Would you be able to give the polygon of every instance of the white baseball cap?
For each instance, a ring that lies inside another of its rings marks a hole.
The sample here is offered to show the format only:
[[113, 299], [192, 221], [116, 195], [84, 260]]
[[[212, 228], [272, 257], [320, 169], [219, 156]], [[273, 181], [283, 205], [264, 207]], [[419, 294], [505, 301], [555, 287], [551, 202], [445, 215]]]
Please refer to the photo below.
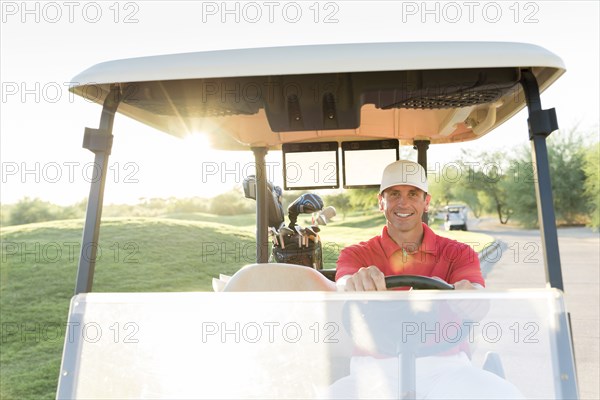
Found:
[[415, 162], [406, 160], [399, 160], [390, 164], [384, 169], [380, 188], [380, 194], [387, 188], [398, 185], [408, 185], [413, 186], [427, 193], [428, 191], [428, 186], [426, 173], [423, 167], [419, 164]]

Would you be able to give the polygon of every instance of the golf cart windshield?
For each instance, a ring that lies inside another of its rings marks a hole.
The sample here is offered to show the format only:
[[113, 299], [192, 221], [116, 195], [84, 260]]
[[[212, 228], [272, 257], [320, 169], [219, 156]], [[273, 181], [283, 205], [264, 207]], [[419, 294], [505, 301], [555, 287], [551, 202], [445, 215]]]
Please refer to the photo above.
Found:
[[[431, 390], [426, 375], [460, 350], [469, 354], [474, 368], [487, 370], [483, 376], [506, 382], [525, 398], [561, 399], [574, 397], [574, 382], [562, 367], [571, 355], [563, 349], [571, 347], [561, 292], [538, 290], [523, 292], [466, 292], [426, 291], [349, 294], [308, 292], [240, 293], [84, 294], [73, 299], [69, 324], [71, 341], [67, 339], [58, 398], [107, 398], [119, 399], [152, 398], [263, 399], [358, 398], [402, 398], [416, 388], [417, 398]], [[476, 398], [483, 395], [475, 381], [458, 391]], [[439, 388], [442, 393], [456, 393], [456, 386]], [[83, 335], [86, 340], [74, 340]]]

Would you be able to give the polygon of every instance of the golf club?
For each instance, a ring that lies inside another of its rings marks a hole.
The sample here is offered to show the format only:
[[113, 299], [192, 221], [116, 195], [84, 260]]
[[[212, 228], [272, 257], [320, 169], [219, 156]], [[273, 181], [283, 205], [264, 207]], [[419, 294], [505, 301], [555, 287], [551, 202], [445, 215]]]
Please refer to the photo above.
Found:
[[286, 238], [293, 236], [294, 232], [294, 231], [285, 225], [282, 225], [279, 230], [279, 234], [281, 241], [281, 245], [282, 249], [285, 249], [285, 244]]
[[327, 224], [336, 214], [336, 209], [332, 206], [327, 206], [320, 212], [316, 220], [317, 224], [320, 225], [327, 225]]
[[290, 222], [288, 226], [291, 228], [296, 224], [297, 218], [299, 214], [304, 213], [310, 214], [314, 212], [322, 210], [324, 204], [322, 198], [318, 195], [310, 193], [307, 193], [300, 196], [292, 203], [288, 207], [288, 215]]
[[274, 227], [269, 227], [269, 235], [272, 236], [272, 240], [274, 245], [277, 246], [279, 246], [278, 235], [277, 229]]

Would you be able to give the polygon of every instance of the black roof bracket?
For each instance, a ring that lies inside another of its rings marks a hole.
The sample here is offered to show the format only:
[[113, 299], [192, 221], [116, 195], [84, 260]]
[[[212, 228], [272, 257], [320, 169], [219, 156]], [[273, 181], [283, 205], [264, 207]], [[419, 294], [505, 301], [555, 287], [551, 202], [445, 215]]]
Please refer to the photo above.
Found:
[[95, 153], [94, 165], [99, 172], [99, 176], [92, 179], [86, 212], [76, 283], [75, 294], [91, 292], [98, 246], [100, 222], [102, 210], [104, 191], [108, 167], [108, 160], [112, 146], [113, 138], [112, 132], [115, 114], [122, 98], [118, 85], [112, 85], [109, 93], [104, 101], [100, 124], [98, 129], [86, 128], [84, 134], [83, 147]]
[[529, 134], [532, 150], [532, 158], [535, 174], [534, 183], [538, 207], [538, 215], [546, 272], [546, 281], [549, 286], [564, 291], [558, 243], [548, 155], [546, 143], [546, 137], [552, 132], [558, 129], [555, 109], [542, 110], [538, 82], [530, 69], [522, 70], [521, 83], [523, 88], [529, 114], [528, 122], [529, 128]]
[[[430, 140], [413, 140], [413, 149], [417, 150], [418, 154], [418, 163], [424, 168], [426, 175], [428, 170], [427, 159], [427, 151], [430, 144]], [[428, 225], [429, 220], [429, 216], [427, 211], [425, 211], [422, 216], [422, 222]]]
[[527, 69], [521, 71], [521, 84], [523, 88], [529, 113], [528, 123], [529, 129], [529, 137], [531, 141], [534, 136], [548, 136], [554, 131], [558, 129], [558, 125], [556, 113], [554, 108], [542, 110], [539, 88], [536, 78], [531, 70]]
[[89, 128], [86, 127], [84, 132], [83, 147], [95, 153], [102, 153], [110, 154], [112, 146], [113, 139], [113, 135], [108, 132], [99, 129]]

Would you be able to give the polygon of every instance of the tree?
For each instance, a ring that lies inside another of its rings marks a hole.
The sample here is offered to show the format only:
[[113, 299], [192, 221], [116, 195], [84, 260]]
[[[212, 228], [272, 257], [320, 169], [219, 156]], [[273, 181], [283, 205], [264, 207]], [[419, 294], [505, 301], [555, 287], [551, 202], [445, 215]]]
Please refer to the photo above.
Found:
[[[593, 189], [586, 190], [586, 175], [584, 171], [585, 161], [585, 148], [588, 141], [587, 136], [579, 132], [576, 127], [568, 131], [561, 131], [553, 133], [547, 140], [548, 157], [556, 220], [558, 224], [579, 224], [585, 220], [589, 211], [588, 205], [592, 200]], [[509, 203], [514, 211], [515, 219], [527, 227], [534, 227], [538, 225], [537, 205], [534, 188], [534, 183], [537, 178], [530, 147], [523, 147], [518, 153], [517, 157], [512, 163], [513, 176], [509, 183]]]
[[377, 207], [377, 195], [379, 190], [375, 188], [373, 189], [353, 189], [349, 191], [349, 200], [351, 209], [363, 211], [367, 210], [371, 210]]
[[[513, 213], [512, 208], [507, 200], [507, 181], [509, 178], [509, 173], [510, 165], [505, 154], [499, 151], [493, 152], [481, 152], [474, 155], [466, 153], [463, 149], [463, 160], [461, 163], [463, 173], [459, 182], [460, 187], [463, 193], [457, 197], [469, 205], [472, 210], [478, 210], [479, 214], [484, 209], [487, 211], [492, 211], [496, 213], [501, 224], [506, 224]], [[463, 161], [470, 159], [474, 161]]]
[[581, 223], [587, 211], [589, 199], [585, 192], [585, 175], [584, 171], [585, 143], [585, 137], [574, 129], [567, 132], [557, 132], [550, 136], [548, 143], [548, 153], [555, 209], [557, 221], [567, 224]]
[[583, 168], [586, 177], [584, 182], [585, 192], [590, 199], [589, 206], [589, 211], [591, 215], [589, 226], [596, 228], [600, 227], [600, 142], [597, 142], [593, 145], [585, 152], [584, 159], [585, 163]]
[[531, 161], [531, 154], [523, 147], [520, 158], [511, 161], [511, 175], [506, 183], [507, 187], [507, 202], [510, 204], [514, 214], [514, 219], [518, 221], [521, 225], [527, 228], [535, 228], [538, 222], [537, 203], [534, 184], [535, 181], [533, 165]]
[[[431, 174], [428, 176], [429, 186], [429, 192], [432, 198], [431, 205], [433, 209], [440, 209], [451, 203], [464, 203], [468, 205], [476, 218], [479, 218], [483, 210], [478, 191], [471, 186], [460, 182], [464, 179], [468, 179], [463, 174], [463, 167], [461, 164], [447, 168], [445, 167], [441, 174]], [[454, 172], [445, 172], [450, 169]]]
[[429, 188], [428, 191], [432, 198], [431, 203], [432, 208], [440, 208], [447, 205], [451, 202], [456, 200], [456, 196], [454, 190], [456, 187], [456, 183], [444, 178], [443, 174], [439, 175], [430, 174], [428, 177], [428, 184]]
[[347, 192], [340, 192], [335, 194], [329, 195], [324, 197], [325, 206], [333, 206], [338, 213], [342, 212], [342, 218], [345, 219], [347, 211], [350, 209], [350, 197]]

